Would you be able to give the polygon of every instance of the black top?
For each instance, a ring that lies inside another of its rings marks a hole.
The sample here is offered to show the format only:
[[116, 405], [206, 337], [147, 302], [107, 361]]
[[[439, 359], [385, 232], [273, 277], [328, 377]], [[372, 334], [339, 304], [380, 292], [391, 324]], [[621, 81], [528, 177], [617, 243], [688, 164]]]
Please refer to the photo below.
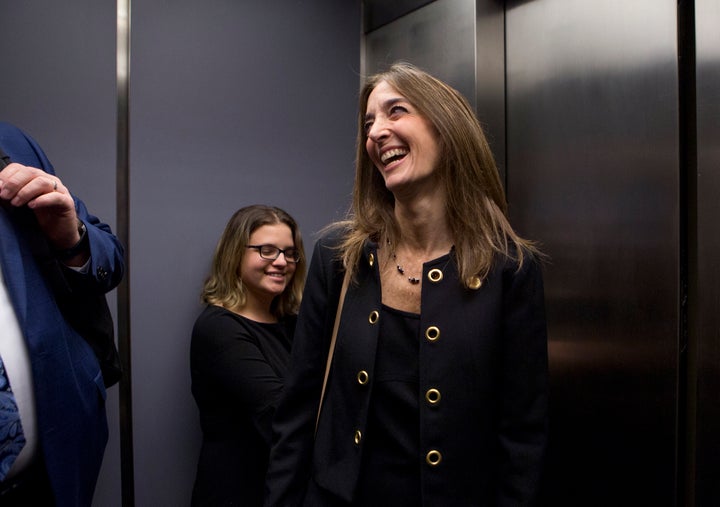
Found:
[[241, 505], [245, 506], [262, 505], [263, 487], [268, 458], [271, 435], [271, 422], [282, 387], [288, 364], [295, 317], [280, 323], [259, 323], [214, 305], [208, 305], [197, 319], [193, 329], [191, 347], [192, 392], [198, 406], [203, 437], [192, 501], [195, 506], [205, 505], [220, 506]]
[[[471, 287], [463, 286], [452, 253], [424, 264], [418, 342], [419, 411], [421, 472], [420, 491], [423, 505], [519, 507], [533, 505], [539, 489], [547, 436], [547, 346], [541, 265], [529, 254], [520, 268], [511, 253], [508, 257], [497, 255], [491, 270], [482, 280], [472, 280]], [[376, 243], [367, 241], [357, 265], [355, 280], [348, 287], [322, 410], [315, 433], [319, 397], [344, 269], [337, 253], [344, 236], [339, 229], [316, 240], [292, 348], [292, 365], [286, 378], [282, 400], [273, 419], [274, 443], [271, 463], [267, 475], [267, 507], [302, 505], [303, 495], [322, 491], [348, 504], [357, 498], [365, 448], [371, 439], [368, 426], [374, 391], [376, 357], [383, 317], [376, 319], [374, 312], [381, 310], [382, 292]], [[433, 403], [425, 400], [425, 391], [433, 388], [443, 395]], [[367, 371], [369, 384], [359, 383], [358, 372]], [[306, 503], [315, 506], [335, 503]]]
[[370, 405], [360, 476], [353, 505], [360, 506], [392, 505], [396, 507], [421, 505], [420, 488], [421, 460], [420, 456], [419, 379], [419, 336], [420, 316], [382, 305], [379, 335], [374, 373], [375, 377]]

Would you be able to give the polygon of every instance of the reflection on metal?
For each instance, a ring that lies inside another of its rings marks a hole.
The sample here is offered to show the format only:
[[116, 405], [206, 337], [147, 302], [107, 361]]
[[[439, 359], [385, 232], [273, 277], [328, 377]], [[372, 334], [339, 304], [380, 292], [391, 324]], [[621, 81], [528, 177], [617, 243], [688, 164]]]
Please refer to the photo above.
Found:
[[720, 239], [717, 223], [720, 212], [720, 104], [720, 32], [717, 27], [720, 16], [720, 0], [695, 0], [697, 84], [697, 169], [696, 173], [697, 183], [697, 249], [696, 266], [691, 265], [691, 284], [695, 283], [696, 291], [690, 293], [693, 314], [697, 320], [690, 330], [696, 338], [694, 354], [697, 360], [696, 462], [695, 503], [686, 505], [720, 505], [720, 484], [717, 474], [720, 469], [720, 407], [718, 396], [720, 389], [720, 314], [718, 302], [720, 298]]
[[507, 97], [507, 180], [512, 222], [522, 235], [540, 240], [553, 261], [546, 268], [546, 290], [549, 325], [551, 369], [551, 435], [547, 496], [547, 505], [675, 505], [679, 304], [678, 77], [676, 43], [676, 2], [669, 0], [619, 0], [568, 2], [563, 0], [507, 1], [506, 19]]
[[433, 1], [434, 0], [395, 0], [391, 1], [385, 0], [363, 0], [362, 2], [364, 9], [364, 31], [369, 32], [378, 28]]
[[[503, 176], [505, 156], [504, 81], [504, 10], [501, 2], [493, 0], [437, 0], [432, 3], [417, 1], [411, 3], [418, 4], [427, 4], [394, 21], [366, 34], [362, 60], [364, 76], [383, 69], [397, 60], [405, 60], [417, 65], [450, 84], [463, 94], [475, 110], [485, 130]], [[371, 16], [366, 11], [374, 6], [379, 13], [378, 2], [366, 2], [365, 17]]]
[[475, 0], [438, 0], [366, 35], [363, 65], [363, 75], [371, 74], [384, 69], [397, 60], [406, 60], [432, 73], [455, 87], [475, 106]]
[[501, 178], [505, 183], [505, 168], [506, 164], [505, 149], [506, 144], [505, 133], [506, 128], [505, 113], [505, 19], [503, 2], [495, 0], [476, 0], [476, 17], [475, 40], [476, 47], [475, 80], [476, 113], [481, 122], [500, 171]]
[[[716, 224], [720, 211], [720, 74], [720, 0], [677, 2], [669, 0], [608, 0], [604, 2], [551, 0], [475, 0], [436, 0], [380, 27], [376, 16], [365, 19], [373, 28], [365, 37], [364, 70], [369, 74], [397, 59], [408, 59], [451, 83], [470, 98], [488, 129], [500, 167], [506, 167], [511, 220], [522, 235], [539, 240], [553, 261], [545, 268], [551, 363], [551, 441], [544, 505], [719, 505], [720, 485], [715, 475], [720, 466], [720, 405], [716, 399], [720, 388], [720, 269], [720, 239]], [[468, 48], [468, 38], [475, 37], [474, 57]], [[467, 21], [475, 8], [475, 28]]]
[[117, 135], [116, 205], [117, 235], [125, 248], [125, 261], [126, 269], [124, 279], [117, 290], [117, 306], [118, 346], [124, 373], [119, 386], [119, 400], [122, 506], [131, 507], [135, 504], [134, 497], [134, 461], [132, 427], [132, 403], [130, 317], [130, 255], [129, 232], [129, 81], [130, 59], [130, 14], [131, 0], [117, 0]]

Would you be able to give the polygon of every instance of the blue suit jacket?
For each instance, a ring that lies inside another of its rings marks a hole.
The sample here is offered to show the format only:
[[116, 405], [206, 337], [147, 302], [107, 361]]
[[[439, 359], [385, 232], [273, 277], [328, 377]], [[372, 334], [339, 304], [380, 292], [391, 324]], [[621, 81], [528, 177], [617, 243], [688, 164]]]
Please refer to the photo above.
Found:
[[[25, 339], [31, 361], [40, 447], [58, 506], [90, 506], [108, 435], [105, 407], [106, 393], [98, 362], [90, 346], [64, 319], [51, 290], [31, 252], [31, 235], [37, 235], [37, 231], [28, 230], [27, 221], [18, 220], [21, 213], [31, 213], [27, 208], [10, 210], [0, 206], [0, 264], [7, 289]], [[107, 292], [119, 284], [124, 268], [122, 247], [107, 225], [88, 213], [84, 204], [75, 198], [78, 217], [86, 224], [91, 253], [91, 265], [84, 286]], [[52, 165], [36, 142], [11, 125], [0, 121], [0, 146], [13, 161], [54, 174]]]

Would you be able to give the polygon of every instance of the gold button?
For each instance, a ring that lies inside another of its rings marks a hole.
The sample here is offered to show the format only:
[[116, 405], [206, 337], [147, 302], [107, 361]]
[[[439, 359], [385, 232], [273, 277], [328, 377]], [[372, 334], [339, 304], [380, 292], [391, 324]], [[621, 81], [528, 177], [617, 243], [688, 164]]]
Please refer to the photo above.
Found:
[[477, 276], [472, 276], [468, 281], [468, 287], [471, 289], [476, 290], [480, 288], [482, 284], [482, 280]]
[[370, 314], [368, 319], [371, 324], [375, 324], [378, 321], [379, 317], [379, 312], [377, 311], [372, 311]]
[[438, 340], [440, 336], [440, 331], [438, 327], [434, 326], [431, 326], [426, 329], [425, 335], [426, 339], [431, 342], [434, 342]]
[[357, 375], [357, 380], [360, 385], [364, 385], [368, 383], [369, 377], [368, 373], [364, 370], [361, 370]]
[[356, 430], [354, 434], [354, 442], [357, 446], [358, 445], [361, 443], [362, 438], [362, 434], [360, 430]]
[[436, 450], [430, 450], [426, 455], [426, 462], [431, 466], [436, 466], [441, 462], [442, 458], [442, 456], [440, 452]]
[[431, 405], [435, 405], [435, 404], [439, 403], [440, 399], [441, 399], [441, 395], [439, 390], [434, 388], [430, 388], [426, 393], [425, 398], [427, 402]]
[[372, 267], [374, 265], [375, 257], [373, 253], [370, 253], [368, 257], [368, 261], [370, 266]]
[[429, 271], [427, 276], [430, 281], [435, 283], [440, 282], [443, 278], [443, 273], [440, 269], [434, 268]]

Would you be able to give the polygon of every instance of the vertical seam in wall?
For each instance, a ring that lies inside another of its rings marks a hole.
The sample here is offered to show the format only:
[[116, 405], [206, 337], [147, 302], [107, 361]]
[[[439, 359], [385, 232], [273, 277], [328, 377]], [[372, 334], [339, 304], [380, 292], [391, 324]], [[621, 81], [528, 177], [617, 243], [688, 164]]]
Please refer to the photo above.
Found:
[[676, 505], [695, 505], [695, 438], [697, 359], [697, 338], [694, 325], [697, 308], [697, 193], [697, 157], [695, 23], [694, 1], [682, 0], [677, 3], [678, 84], [679, 162], [679, 291], [677, 439], [676, 446]]
[[117, 88], [117, 155], [116, 178], [116, 226], [117, 234], [125, 249], [125, 274], [124, 279], [117, 289], [117, 309], [118, 347], [123, 370], [123, 375], [119, 387], [120, 449], [121, 483], [122, 506], [127, 507], [134, 507], [134, 468], [132, 422], [132, 403], [130, 317], [130, 274], [131, 262], [129, 232], [129, 92], [130, 70], [130, 19], [131, 0], [117, 0], [117, 66], [116, 70]]

